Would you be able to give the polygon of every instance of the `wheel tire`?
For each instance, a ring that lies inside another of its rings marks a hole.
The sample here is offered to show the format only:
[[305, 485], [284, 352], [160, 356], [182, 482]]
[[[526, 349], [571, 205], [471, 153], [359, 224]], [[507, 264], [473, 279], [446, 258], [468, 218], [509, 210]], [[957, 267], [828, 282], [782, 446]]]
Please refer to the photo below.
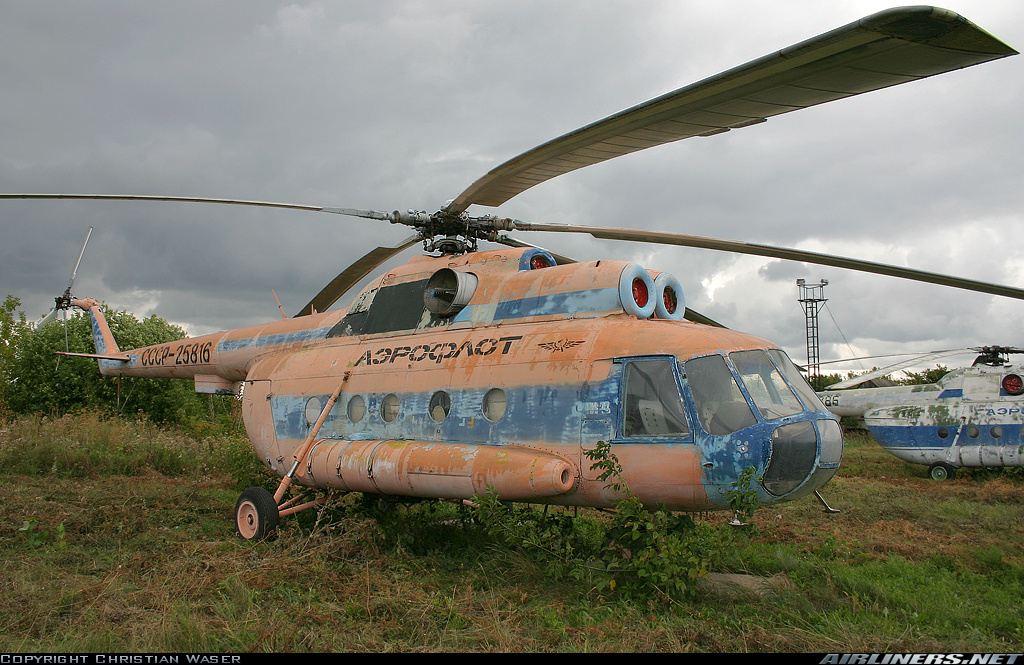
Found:
[[952, 480], [956, 474], [956, 468], [950, 465], [940, 462], [936, 462], [931, 465], [929, 469], [929, 477], [934, 480], [940, 481], [947, 480]]
[[276, 501], [271, 493], [262, 487], [253, 487], [244, 491], [240, 496], [236, 504], [236, 531], [243, 539], [253, 541], [273, 540], [276, 536], [280, 517]]

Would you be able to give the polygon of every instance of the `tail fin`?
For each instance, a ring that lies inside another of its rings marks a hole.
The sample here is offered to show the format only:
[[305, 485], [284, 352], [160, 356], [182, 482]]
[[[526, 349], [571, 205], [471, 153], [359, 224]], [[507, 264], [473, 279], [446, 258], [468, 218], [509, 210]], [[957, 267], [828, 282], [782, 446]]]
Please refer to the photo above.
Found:
[[122, 355], [112, 334], [108, 324], [102, 312], [99, 302], [91, 298], [74, 300], [73, 305], [87, 312], [90, 316], [95, 350], [96, 354], [66, 354], [97, 358], [101, 374], [117, 374], [111, 371], [124, 366], [129, 360], [128, 355]]

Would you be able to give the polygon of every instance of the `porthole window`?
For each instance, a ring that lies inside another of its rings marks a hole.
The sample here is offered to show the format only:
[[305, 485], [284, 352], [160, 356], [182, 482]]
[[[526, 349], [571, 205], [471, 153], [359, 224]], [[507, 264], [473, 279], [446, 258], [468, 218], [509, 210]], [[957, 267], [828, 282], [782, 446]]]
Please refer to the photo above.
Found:
[[967, 433], [969, 437], [973, 439], [978, 437], [980, 433], [979, 427], [971, 425], [967, 429]]
[[347, 413], [349, 421], [353, 423], [357, 423], [361, 421], [365, 414], [366, 409], [364, 398], [360, 395], [354, 395], [349, 401], [347, 407]]
[[433, 394], [429, 406], [429, 413], [432, 420], [439, 423], [445, 419], [450, 412], [451, 406], [450, 396], [444, 391], [438, 391]]
[[990, 434], [992, 437], [997, 439], [1002, 437], [1002, 431], [1001, 427], [997, 426], [993, 426], [990, 430]]
[[399, 413], [399, 400], [398, 396], [392, 393], [385, 396], [381, 403], [380, 410], [380, 416], [384, 421], [389, 423], [395, 420]]
[[501, 419], [506, 411], [507, 403], [507, 399], [504, 391], [498, 388], [493, 388], [487, 392], [484, 398], [482, 408], [483, 414], [486, 419], [493, 422]]
[[938, 438], [945, 439], [949, 437], [949, 431], [947, 427], [939, 427], [937, 431]]
[[304, 415], [307, 425], [310, 426], [314, 424], [319, 417], [323, 407], [321, 401], [316, 395], [308, 399], [305, 406]]

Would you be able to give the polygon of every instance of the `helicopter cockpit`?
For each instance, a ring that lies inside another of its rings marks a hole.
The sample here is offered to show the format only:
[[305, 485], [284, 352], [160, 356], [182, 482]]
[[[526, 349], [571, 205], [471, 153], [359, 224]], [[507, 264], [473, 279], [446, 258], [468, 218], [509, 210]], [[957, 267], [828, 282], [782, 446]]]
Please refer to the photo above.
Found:
[[[766, 491], [777, 497], [788, 495], [803, 486], [817, 486], [835, 474], [842, 458], [843, 444], [841, 429], [785, 353], [778, 349], [752, 349], [692, 358], [683, 364], [686, 381], [700, 428], [711, 437], [705, 454], [714, 466], [734, 466], [749, 463], [763, 469], [763, 485]], [[749, 439], [752, 443], [739, 445], [747, 454], [742, 458], [723, 459], [725, 449], [714, 442], [733, 437]], [[760, 451], [754, 441], [769, 442]], [[762, 432], [771, 436], [745, 436], [754, 432]], [[820, 482], [804, 484], [809, 479]]]

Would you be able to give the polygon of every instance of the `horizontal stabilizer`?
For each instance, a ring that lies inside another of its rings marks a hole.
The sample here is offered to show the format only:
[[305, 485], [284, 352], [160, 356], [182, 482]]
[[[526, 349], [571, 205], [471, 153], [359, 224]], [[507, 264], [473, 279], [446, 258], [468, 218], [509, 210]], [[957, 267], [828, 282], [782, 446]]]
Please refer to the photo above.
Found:
[[131, 359], [127, 356], [115, 356], [111, 355], [89, 354], [85, 353], [63, 352], [57, 351], [56, 353], [60, 355], [82, 357], [100, 360], [106, 360], [123, 362], [127, 363]]

